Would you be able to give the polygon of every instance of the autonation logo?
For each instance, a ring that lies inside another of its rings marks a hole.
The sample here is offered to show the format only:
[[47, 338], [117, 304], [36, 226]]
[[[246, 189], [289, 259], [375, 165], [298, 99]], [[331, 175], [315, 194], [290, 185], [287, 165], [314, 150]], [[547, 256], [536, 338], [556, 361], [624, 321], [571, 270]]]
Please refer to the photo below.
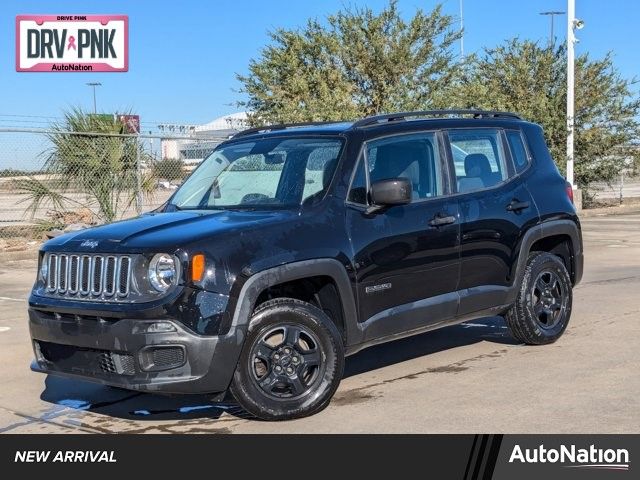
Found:
[[547, 448], [543, 445], [540, 445], [536, 448], [523, 448], [516, 443], [509, 459], [509, 463], [525, 463], [529, 464], [544, 463], [561, 463], [563, 467], [574, 468], [616, 470], [630, 470], [629, 451], [626, 449], [604, 449], [591, 445], [587, 448], [578, 448], [574, 445], [560, 445], [559, 448]]

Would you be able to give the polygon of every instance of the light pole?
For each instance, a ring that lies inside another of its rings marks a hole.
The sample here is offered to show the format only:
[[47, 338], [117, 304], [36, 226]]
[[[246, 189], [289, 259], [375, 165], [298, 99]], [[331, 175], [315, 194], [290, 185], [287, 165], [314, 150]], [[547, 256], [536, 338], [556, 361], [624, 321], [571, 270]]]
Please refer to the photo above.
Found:
[[461, 34], [460, 41], [461, 59], [465, 60], [464, 59], [464, 32], [463, 11], [463, 0], [459, 0], [460, 16], [460, 30]]
[[97, 86], [101, 86], [101, 83], [99, 82], [90, 82], [85, 84], [93, 88], [93, 96], [94, 114], [98, 113], [97, 112], [96, 95], [96, 88]]
[[550, 18], [550, 30], [549, 45], [552, 46], [555, 44], [554, 29], [554, 24], [555, 16], [558, 15], [562, 15], [566, 13], [562, 11], [546, 11], [544, 12], [540, 12], [540, 15], [547, 16], [551, 17]]
[[571, 186], [575, 191], [576, 187], [574, 180], [574, 90], [575, 74], [574, 49], [576, 41], [575, 30], [583, 28], [584, 22], [575, 18], [575, 0], [568, 0], [567, 17], [567, 111], [566, 115], [567, 125], [567, 154], [566, 177]]

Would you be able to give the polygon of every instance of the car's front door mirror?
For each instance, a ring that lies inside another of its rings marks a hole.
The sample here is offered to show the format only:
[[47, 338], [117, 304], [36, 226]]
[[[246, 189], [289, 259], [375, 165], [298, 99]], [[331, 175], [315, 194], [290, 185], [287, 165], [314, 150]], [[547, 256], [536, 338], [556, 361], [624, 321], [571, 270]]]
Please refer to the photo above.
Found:
[[408, 204], [412, 199], [412, 188], [410, 180], [406, 178], [394, 178], [377, 181], [371, 185], [370, 195], [373, 206], [368, 209], [368, 213], [372, 213], [386, 207]]

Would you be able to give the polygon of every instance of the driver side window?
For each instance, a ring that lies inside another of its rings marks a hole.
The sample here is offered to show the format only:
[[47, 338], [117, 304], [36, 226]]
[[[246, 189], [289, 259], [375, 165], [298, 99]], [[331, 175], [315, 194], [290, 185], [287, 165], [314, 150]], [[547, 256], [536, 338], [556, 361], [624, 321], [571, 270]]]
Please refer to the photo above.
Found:
[[[348, 198], [350, 202], [361, 204], [367, 204], [367, 193], [369, 185], [381, 180], [397, 178], [406, 178], [411, 182], [413, 202], [443, 195], [442, 167], [436, 134], [432, 132], [422, 132], [412, 134], [392, 136], [368, 142], [366, 146], [366, 160], [361, 157], [354, 176]], [[368, 172], [368, 184], [365, 168], [365, 164]]]

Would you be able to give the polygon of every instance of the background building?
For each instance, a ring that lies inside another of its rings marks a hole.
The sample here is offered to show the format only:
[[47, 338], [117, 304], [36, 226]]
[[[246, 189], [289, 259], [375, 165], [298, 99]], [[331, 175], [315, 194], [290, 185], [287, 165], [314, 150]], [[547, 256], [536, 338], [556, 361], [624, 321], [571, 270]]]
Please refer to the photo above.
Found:
[[202, 125], [160, 124], [158, 128], [163, 133], [174, 135], [179, 138], [166, 138], [161, 140], [161, 159], [181, 159], [187, 164], [196, 164], [201, 161], [220, 143], [236, 133], [248, 127], [247, 112], [238, 112], [233, 114], [220, 117], [206, 124]]

